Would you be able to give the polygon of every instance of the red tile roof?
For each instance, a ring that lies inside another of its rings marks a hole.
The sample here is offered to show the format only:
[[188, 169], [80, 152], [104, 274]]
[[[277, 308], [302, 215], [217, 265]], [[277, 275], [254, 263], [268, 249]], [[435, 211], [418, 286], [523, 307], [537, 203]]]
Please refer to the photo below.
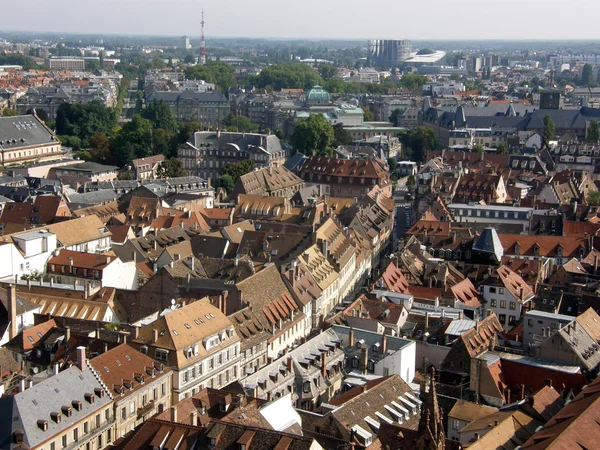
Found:
[[597, 233], [600, 228], [600, 223], [594, 222], [583, 222], [566, 220], [563, 225], [563, 235], [569, 237], [582, 237], [594, 235]]
[[[534, 236], [515, 234], [498, 234], [499, 238], [506, 254], [545, 257], [559, 257], [559, 247], [562, 247], [562, 258], [580, 258], [580, 248], [586, 256], [589, 249], [587, 239], [580, 237], [546, 236]], [[538, 250], [537, 255], [535, 251], [536, 247]], [[519, 248], [517, 253], [516, 249], [517, 245]]]
[[483, 299], [480, 294], [469, 279], [467, 278], [449, 288], [455, 300], [463, 302], [466, 306], [474, 308], [482, 307]]
[[396, 266], [392, 261], [389, 264], [382, 274], [380, 278], [386, 286], [387, 290], [398, 293], [405, 294], [409, 294], [409, 286], [408, 282], [400, 270]]

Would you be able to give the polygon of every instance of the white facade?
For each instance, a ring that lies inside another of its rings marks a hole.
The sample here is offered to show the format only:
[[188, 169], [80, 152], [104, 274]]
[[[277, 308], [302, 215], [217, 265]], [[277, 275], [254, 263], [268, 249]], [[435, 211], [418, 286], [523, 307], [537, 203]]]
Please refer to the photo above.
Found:
[[57, 246], [57, 240], [55, 234], [41, 230], [27, 232], [17, 235], [12, 235], [13, 242], [8, 242], [0, 246], [0, 279], [9, 279], [14, 280], [35, 273], [41, 274], [45, 272], [46, 263]]
[[[498, 319], [506, 332], [512, 329], [520, 319], [523, 312], [523, 305], [520, 300], [512, 295], [509, 290], [502, 286], [494, 286], [484, 285], [482, 295], [486, 302], [486, 310], [493, 312], [497, 315]], [[534, 297], [524, 298], [525, 305]]]
[[531, 345], [543, 340], [566, 325], [572, 322], [576, 318], [567, 315], [550, 313], [541, 311], [533, 310], [525, 313], [523, 325], [523, 344], [524, 348], [528, 348]]
[[414, 341], [410, 341], [410, 343], [380, 360], [374, 364], [374, 375], [385, 376], [394, 374], [398, 374], [405, 382], [410, 383], [413, 381], [415, 373], [416, 359], [416, 344]]
[[447, 208], [458, 223], [483, 223], [488, 224], [492, 223], [505, 224], [515, 224], [523, 227], [523, 232], [528, 232], [531, 215], [533, 214], [534, 208], [493, 205], [463, 204], [456, 203], [447, 204]]

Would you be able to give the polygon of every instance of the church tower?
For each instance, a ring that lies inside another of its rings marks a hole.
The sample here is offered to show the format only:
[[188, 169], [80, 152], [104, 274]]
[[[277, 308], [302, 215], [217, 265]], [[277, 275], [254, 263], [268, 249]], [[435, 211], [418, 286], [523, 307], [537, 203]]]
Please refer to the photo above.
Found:
[[431, 367], [429, 379], [424, 382], [422, 386], [422, 403], [421, 417], [418, 429], [418, 433], [417, 450], [444, 450], [446, 441], [443, 423], [443, 416], [442, 409], [438, 406], [437, 395], [435, 385], [435, 369]]

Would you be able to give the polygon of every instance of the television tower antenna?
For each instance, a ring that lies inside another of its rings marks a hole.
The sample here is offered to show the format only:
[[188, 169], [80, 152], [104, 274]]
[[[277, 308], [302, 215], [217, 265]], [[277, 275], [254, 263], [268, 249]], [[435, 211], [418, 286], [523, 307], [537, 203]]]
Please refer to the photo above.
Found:
[[204, 24], [205, 26], [203, 7], [202, 9], [201, 31], [201, 43], [199, 60], [199, 64], [203, 65], [206, 64], [206, 50], [205, 43]]

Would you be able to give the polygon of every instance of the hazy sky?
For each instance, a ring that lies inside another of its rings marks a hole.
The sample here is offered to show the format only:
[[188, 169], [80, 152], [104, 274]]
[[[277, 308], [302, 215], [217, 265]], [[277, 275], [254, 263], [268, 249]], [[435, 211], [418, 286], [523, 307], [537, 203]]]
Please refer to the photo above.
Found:
[[[207, 36], [230, 36], [304, 38], [388, 38], [437, 39], [600, 39], [598, 24], [600, 5], [599, 0], [420, 0], [299, 0], [214, 0], [204, 3]], [[25, 12], [23, 2], [12, 0], [0, 0], [0, 29], [31, 31], [42, 31], [102, 34], [186, 35], [199, 36], [202, 1], [191, 0], [28, 0]]]

